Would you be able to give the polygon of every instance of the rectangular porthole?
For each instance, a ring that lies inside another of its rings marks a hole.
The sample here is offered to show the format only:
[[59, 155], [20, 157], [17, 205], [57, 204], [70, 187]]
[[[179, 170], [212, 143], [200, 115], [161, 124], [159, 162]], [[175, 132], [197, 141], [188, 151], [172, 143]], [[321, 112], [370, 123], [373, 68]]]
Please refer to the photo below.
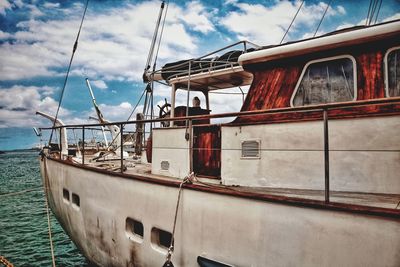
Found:
[[139, 221], [128, 217], [126, 220], [126, 233], [129, 239], [135, 241], [139, 243], [142, 243], [143, 241], [144, 232], [144, 228], [143, 224]]
[[70, 198], [69, 191], [67, 189], [63, 188], [63, 201], [68, 204], [69, 204], [70, 200]]
[[161, 252], [163, 252], [167, 251], [171, 244], [172, 236], [173, 235], [169, 232], [158, 228], [153, 227], [151, 231], [151, 243], [157, 248], [161, 249]]
[[74, 207], [79, 208], [80, 206], [80, 199], [79, 195], [78, 195], [74, 193], [72, 193], [72, 205], [73, 203]]

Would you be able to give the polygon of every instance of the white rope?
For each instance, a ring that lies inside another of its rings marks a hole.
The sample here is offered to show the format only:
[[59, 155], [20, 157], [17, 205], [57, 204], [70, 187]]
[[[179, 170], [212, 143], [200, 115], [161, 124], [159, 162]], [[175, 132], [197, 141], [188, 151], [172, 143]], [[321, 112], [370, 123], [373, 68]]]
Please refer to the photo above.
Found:
[[174, 250], [174, 238], [176, 226], [177, 218], [177, 216], [179, 208], [181, 193], [182, 189], [184, 184], [192, 184], [194, 179], [194, 174], [193, 172], [186, 176], [180, 184], [179, 188], [178, 197], [176, 205], [174, 220], [173, 227], [172, 235], [170, 245], [168, 249], [168, 252], [166, 257], [166, 261], [163, 266], [173, 266], [171, 262], [172, 255]]

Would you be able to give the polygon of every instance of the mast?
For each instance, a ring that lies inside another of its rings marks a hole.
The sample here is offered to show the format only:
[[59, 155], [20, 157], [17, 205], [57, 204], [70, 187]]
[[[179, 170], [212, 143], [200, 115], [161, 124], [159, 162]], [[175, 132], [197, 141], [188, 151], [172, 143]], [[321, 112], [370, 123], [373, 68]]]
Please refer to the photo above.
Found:
[[[92, 102], [96, 111], [97, 116], [100, 123], [110, 123], [109, 121], [104, 119], [104, 117], [99, 108], [96, 102], [96, 100], [88, 78], [86, 78], [86, 83], [90, 93], [92, 100]], [[110, 130], [112, 138], [111, 144], [115, 143], [118, 148], [121, 144], [121, 142], [119, 136], [120, 132], [120, 128], [118, 126], [114, 125], [107, 125], [107, 128]], [[104, 129], [103, 125], [101, 128], [102, 128], [104, 139], [107, 147], [109, 146], [107, 140]]]

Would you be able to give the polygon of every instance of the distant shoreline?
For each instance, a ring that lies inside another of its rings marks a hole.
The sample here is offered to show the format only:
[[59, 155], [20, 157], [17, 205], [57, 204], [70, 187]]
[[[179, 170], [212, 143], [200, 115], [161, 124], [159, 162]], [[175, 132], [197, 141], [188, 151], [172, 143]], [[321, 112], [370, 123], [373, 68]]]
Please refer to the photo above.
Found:
[[27, 152], [36, 151], [40, 151], [40, 149], [36, 148], [29, 148], [25, 149], [18, 149], [4, 150], [0, 150], [0, 154], [3, 154], [11, 152]]

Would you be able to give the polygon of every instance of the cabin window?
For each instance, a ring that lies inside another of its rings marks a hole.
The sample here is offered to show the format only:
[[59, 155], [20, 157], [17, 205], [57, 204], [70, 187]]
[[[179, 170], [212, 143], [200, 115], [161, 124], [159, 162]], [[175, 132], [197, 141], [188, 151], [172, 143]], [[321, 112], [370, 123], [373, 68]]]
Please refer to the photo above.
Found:
[[393, 48], [388, 51], [386, 55], [386, 70], [387, 68], [386, 77], [386, 81], [387, 95], [390, 97], [395, 97], [400, 96], [400, 47], [396, 47], [398, 48]]
[[352, 57], [346, 56], [344, 57], [329, 58], [325, 59], [312, 61], [307, 64], [303, 70], [300, 81], [298, 83], [292, 99], [292, 106], [301, 106], [351, 101], [356, 99], [356, 86], [355, 79], [356, 75], [355, 70], [355, 61]]

